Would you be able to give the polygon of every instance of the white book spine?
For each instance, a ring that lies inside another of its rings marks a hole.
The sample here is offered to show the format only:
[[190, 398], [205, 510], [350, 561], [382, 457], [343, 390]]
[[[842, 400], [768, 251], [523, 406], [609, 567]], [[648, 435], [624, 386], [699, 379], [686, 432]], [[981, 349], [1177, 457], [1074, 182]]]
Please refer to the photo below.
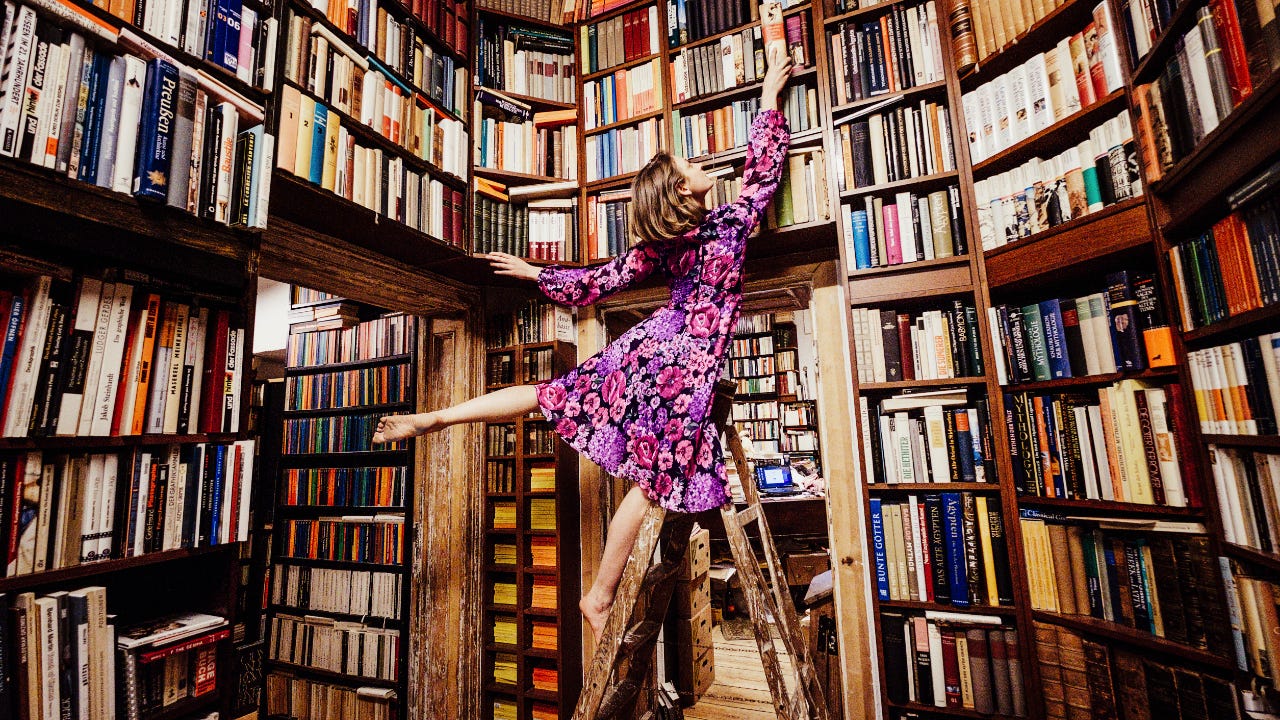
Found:
[[113, 557], [115, 552], [112, 542], [114, 531], [116, 496], [116, 490], [118, 486], [119, 456], [115, 454], [106, 454], [104, 458], [102, 475], [101, 500], [99, 507], [100, 512], [97, 524], [97, 535], [96, 554], [98, 559], [107, 559]]
[[51, 597], [40, 597], [35, 600], [38, 617], [39, 669], [32, 669], [45, 679], [40, 696], [40, 720], [60, 720], [60, 698], [58, 678], [59, 674], [60, 648], [63, 641], [59, 636], [59, 622], [58, 599]]
[[21, 337], [21, 344], [12, 366], [9, 392], [8, 409], [5, 419], [4, 437], [26, 437], [28, 430], [37, 379], [40, 368], [42, 351], [49, 321], [51, 306], [49, 294], [52, 280], [49, 276], [40, 276], [35, 283]]
[[81, 511], [81, 526], [78, 539], [80, 544], [78, 554], [81, 563], [97, 561], [98, 534], [101, 530], [99, 523], [101, 512], [101, 504], [104, 499], [102, 495], [105, 467], [105, 455], [95, 454], [89, 456], [87, 482], [83, 490], [83, 507]]
[[141, 59], [131, 55], [125, 55], [125, 79], [121, 97], [119, 130], [116, 139], [115, 157], [117, 158], [112, 174], [111, 188], [116, 192], [129, 193], [132, 187], [135, 163], [121, 159], [134, 158], [137, 140], [137, 130], [140, 126], [141, 108], [146, 69], [146, 65]]
[[0, 155], [12, 157], [17, 154], [20, 136], [19, 122], [21, 114], [21, 104], [28, 79], [37, 23], [36, 12], [30, 7], [22, 5], [17, 8], [17, 17], [9, 37], [5, 63], [8, 73], [3, 79], [5, 87], [0, 98]]
[[116, 394], [119, 388], [124, 348], [127, 331], [132, 292], [132, 287], [124, 283], [115, 283], [114, 288], [114, 295], [98, 383], [92, 417], [92, 422], [88, 435], [105, 436], [110, 434]]
[[54, 169], [56, 163], [59, 138], [61, 134], [67, 76], [66, 68], [71, 59], [71, 46], [69, 40], [50, 48], [50, 57], [46, 75], [45, 87], [41, 100], [42, 111], [41, 136], [33, 150], [31, 161], [35, 164]]

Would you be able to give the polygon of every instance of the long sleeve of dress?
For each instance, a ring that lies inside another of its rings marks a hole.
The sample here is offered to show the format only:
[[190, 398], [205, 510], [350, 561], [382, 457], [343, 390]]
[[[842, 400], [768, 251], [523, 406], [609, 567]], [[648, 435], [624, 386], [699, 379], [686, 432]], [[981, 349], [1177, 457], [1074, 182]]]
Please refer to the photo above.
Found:
[[777, 110], [764, 110], [754, 119], [750, 129], [742, 186], [739, 196], [736, 200], [717, 209], [713, 215], [721, 226], [734, 227], [733, 240], [741, 247], [747, 237], [756, 226], [779, 186], [785, 166], [785, 160], [790, 141], [789, 127], [785, 116]]
[[636, 246], [604, 265], [586, 268], [566, 268], [555, 266], [545, 268], [539, 273], [538, 284], [543, 293], [553, 301], [570, 306], [587, 306], [645, 280], [660, 266], [662, 259], [658, 250], [652, 246]]

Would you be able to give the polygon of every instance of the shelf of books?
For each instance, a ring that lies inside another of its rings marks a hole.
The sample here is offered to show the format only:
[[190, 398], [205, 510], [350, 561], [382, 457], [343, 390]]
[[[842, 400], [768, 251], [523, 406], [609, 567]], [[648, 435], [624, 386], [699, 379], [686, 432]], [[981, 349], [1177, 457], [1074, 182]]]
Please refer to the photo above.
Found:
[[[578, 611], [579, 587], [577, 454], [558, 439], [549, 421], [536, 412], [528, 416], [486, 426], [485, 456], [486, 520], [484, 588], [485, 642], [484, 683], [484, 717], [498, 720], [571, 718], [581, 682], [581, 619]], [[529, 301], [512, 312], [489, 317], [485, 384], [491, 389], [544, 382], [576, 365], [576, 350], [573, 344], [556, 341], [557, 314], [565, 310], [545, 302]]]
[[392, 312], [361, 323], [357, 314], [344, 318], [335, 315], [336, 328], [292, 333], [288, 343], [282, 419], [283, 435], [275, 502], [274, 553], [270, 570], [266, 710], [270, 716], [317, 717], [317, 698], [328, 698], [337, 705], [392, 718], [404, 717], [408, 639], [404, 615], [409, 593], [407, 529], [412, 526], [414, 462], [407, 441], [371, 446], [372, 433], [381, 415], [414, 413], [418, 406], [417, 318]]

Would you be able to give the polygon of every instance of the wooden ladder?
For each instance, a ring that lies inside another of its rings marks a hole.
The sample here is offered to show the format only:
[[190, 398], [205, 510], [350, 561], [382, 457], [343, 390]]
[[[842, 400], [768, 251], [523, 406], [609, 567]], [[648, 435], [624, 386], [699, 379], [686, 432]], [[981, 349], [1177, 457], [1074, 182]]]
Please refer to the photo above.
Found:
[[[744, 595], [777, 716], [786, 720], [829, 720], [825, 700], [800, 629], [798, 619], [741, 442], [729, 419], [735, 390], [734, 382], [720, 381], [712, 411], [713, 420], [726, 437], [747, 502], [747, 508], [737, 512], [731, 502], [721, 507], [721, 514]], [[615, 597], [615, 601], [595, 649], [572, 720], [603, 720], [631, 710], [654, 660], [656, 643], [688, 544], [694, 516], [675, 513], [669, 515], [656, 504], [647, 511]], [[790, 691], [775, 649], [770, 623], [772, 618], [791, 661], [794, 691]], [[744, 528], [755, 521], [773, 586], [766, 581]]]

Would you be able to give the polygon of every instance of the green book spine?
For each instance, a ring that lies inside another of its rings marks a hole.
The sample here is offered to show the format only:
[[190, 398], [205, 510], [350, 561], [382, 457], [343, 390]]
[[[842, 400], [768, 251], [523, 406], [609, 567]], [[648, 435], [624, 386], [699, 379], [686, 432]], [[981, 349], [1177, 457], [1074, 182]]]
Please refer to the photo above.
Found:
[[1045, 381], [1050, 380], [1052, 376], [1048, 360], [1046, 340], [1038, 303], [1021, 307], [1033, 373], [1036, 381]]

